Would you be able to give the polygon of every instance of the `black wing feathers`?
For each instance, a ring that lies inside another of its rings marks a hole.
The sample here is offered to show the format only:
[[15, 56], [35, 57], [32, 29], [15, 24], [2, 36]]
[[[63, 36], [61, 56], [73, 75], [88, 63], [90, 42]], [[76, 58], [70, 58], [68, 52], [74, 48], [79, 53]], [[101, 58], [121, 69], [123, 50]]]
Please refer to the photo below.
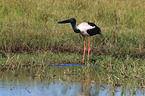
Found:
[[95, 28], [87, 30], [87, 33], [91, 36], [98, 34], [101, 34], [101, 32], [100, 28], [93, 23], [87, 22], [90, 26], [95, 26]]

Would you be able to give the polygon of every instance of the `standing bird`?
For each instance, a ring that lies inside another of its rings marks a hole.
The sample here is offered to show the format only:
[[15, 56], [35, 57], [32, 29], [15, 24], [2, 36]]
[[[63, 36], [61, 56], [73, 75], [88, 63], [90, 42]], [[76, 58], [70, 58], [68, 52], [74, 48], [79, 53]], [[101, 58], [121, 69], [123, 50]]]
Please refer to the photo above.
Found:
[[85, 41], [85, 37], [88, 37], [88, 52], [87, 63], [89, 60], [90, 46], [90, 36], [96, 35], [97, 34], [101, 34], [101, 32], [100, 28], [93, 23], [89, 22], [84, 22], [78, 25], [76, 29], [76, 19], [74, 18], [70, 18], [70, 19], [58, 22], [58, 24], [71, 23], [73, 29], [75, 33], [80, 33], [83, 37], [84, 46], [83, 61], [83, 65], [84, 63], [85, 54], [86, 48]]

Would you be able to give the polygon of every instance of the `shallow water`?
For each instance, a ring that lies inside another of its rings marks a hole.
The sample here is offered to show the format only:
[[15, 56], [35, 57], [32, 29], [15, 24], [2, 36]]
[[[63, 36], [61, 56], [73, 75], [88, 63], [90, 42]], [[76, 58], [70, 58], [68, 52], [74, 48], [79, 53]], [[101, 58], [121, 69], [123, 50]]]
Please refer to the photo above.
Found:
[[[50, 67], [45, 70], [40, 69], [38, 68], [28, 69], [28, 68], [16, 71], [9, 70], [4, 72], [0, 71], [0, 96], [145, 96], [145, 89], [134, 88], [130, 89], [127, 87], [120, 86], [116, 87], [113, 87], [113, 90], [111, 86], [103, 82], [100, 82], [98, 77], [96, 77], [97, 73], [96, 75], [93, 70], [89, 71], [84, 71], [87, 69], [82, 70], [84, 69], [78, 65], [76, 65], [80, 67], [69, 66], [69, 67], [65, 65], [66, 66], [60, 67], [60, 64], [59, 67]], [[38, 70], [41, 74], [39, 77]]]

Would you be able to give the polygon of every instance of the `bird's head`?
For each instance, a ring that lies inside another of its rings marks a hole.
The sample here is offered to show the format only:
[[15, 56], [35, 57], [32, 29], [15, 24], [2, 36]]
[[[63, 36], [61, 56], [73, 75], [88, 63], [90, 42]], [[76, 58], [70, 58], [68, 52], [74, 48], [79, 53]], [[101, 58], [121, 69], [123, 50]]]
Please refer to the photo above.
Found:
[[75, 18], [71, 18], [66, 20], [60, 21], [59, 20], [58, 24], [71, 23], [76, 23], [76, 19]]

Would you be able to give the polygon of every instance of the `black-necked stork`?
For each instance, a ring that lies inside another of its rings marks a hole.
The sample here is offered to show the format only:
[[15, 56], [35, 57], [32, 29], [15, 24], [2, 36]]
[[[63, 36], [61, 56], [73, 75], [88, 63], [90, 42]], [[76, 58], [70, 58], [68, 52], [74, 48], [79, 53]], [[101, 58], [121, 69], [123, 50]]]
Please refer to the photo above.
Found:
[[93, 23], [89, 22], [84, 22], [80, 24], [76, 27], [76, 19], [74, 18], [70, 18], [70, 19], [58, 22], [58, 24], [71, 23], [73, 29], [75, 33], [80, 33], [83, 37], [84, 46], [83, 61], [83, 65], [84, 63], [85, 54], [86, 48], [85, 41], [85, 37], [88, 37], [88, 54], [87, 63], [89, 60], [90, 46], [90, 36], [96, 35], [97, 34], [101, 34], [101, 32], [100, 28]]

